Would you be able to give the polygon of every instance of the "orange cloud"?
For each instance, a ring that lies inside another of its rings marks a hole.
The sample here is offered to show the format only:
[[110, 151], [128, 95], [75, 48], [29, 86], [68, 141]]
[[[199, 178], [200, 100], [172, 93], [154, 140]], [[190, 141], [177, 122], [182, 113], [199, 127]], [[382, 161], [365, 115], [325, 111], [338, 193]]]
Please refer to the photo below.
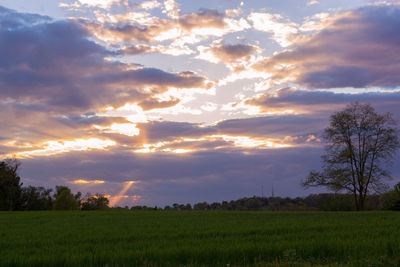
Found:
[[19, 152], [15, 155], [18, 157], [26, 157], [43, 156], [47, 156], [74, 151], [84, 151], [92, 149], [104, 149], [108, 147], [116, 145], [116, 142], [112, 140], [106, 139], [92, 138], [84, 139], [78, 138], [80, 139], [71, 140], [47, 141], [41, 144], [42, 148], [36, 150]]
[[78, 184], [103, 184], [106, 182], [102, 180], [90, 180], [78, 179], [76, 180], [75, 180], [71, 183]]

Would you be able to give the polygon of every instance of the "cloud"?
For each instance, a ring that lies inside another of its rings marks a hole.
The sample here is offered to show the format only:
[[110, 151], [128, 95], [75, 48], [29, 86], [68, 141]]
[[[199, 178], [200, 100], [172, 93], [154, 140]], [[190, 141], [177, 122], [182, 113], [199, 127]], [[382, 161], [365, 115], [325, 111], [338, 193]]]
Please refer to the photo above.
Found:
[[310, 6], [319, 4], [321, 3], [317, 0], [310, 0], [307, 2], [307, 6]]
[[114, 5], [119, 5], [124, 4], [122, 5], [128, 6], [130, 1], [126, 0], [79, 0], [72, 3], [62, 3], [58, 6], [74, 10], [85, 6], [88, 7], [93, 7], [105, 9], [109, 9]]
[[93, 125], [106, 126], [115, 123], [127, 123], [126, 118], [114, 117], [106, 118], [94, 116], [93, 114], [73, 115], [64, 114], [64, 117], [57, 112], [42, 105], [38, 106], [34, 105], [13, 103], [0, 104], [0, 123], [2, 126], [2, 130], [0, 133], [0, 145], [8, 147], [0, 150], [5, 153], [9, 154], [36, 149], [41, 149], [40, 145], [49, 140], [67, 140], [83, 138], [103, 138], [97, 130], [93, 129]]
[[94, 125], [94, 127], [102, 132], [107, 133], [114, 133], [121, 134], [132, 137], [132, 136], [136, 136], [140, 134], [140, 130], [136, 127], [136, 124], [128, 123], [118, 124], [120, 123], [113, 123], [113, 124], [103, 127], [96, 125]]
[[125, 86], [129, 85], [140, 86], [156, 86], [160, 88], [176, 87], [177, 88], [198, 88], [207, 87], [205, 78], [197, 75], [190, 71], [178, 73], [169, 73], [159, 69], [153, 68], [141, 68], [133, 70], [127, 70], [123, 72], [119, 73], [113, 73], [102, 75], [96, 74], [95, 78], [97, 82], [104, 82], [108, 83], [121, 85]]
[[197, 13], [189, 14], [185, 14], [179, 17], [179, 23], [183, 29], [189, 31], [195, 28], [224, 28], [226, 25], [224, 20], [225, 16], [225, 13], [221, 13], [216, 10], [212, 9], [200, 9]]
[[[102, 1], [74, 0], [69, 8], [79, 8], [83, 15], [90, 14], [90, 19], [73, 19], [58, 21], [43, 16], [20, 13], [0, 7], [0, 126], [0, 152], [9, 155], [22, 155], [24, 183], [49, 186], [68, 184], [76, 190], [97, 189], [123, 204], [170, 204], [174, 202], [227, 200], [257, 194], [262, 183], [273, 184], [281, 195], [305, 195], [298, 182], [307, 175], [308, 170], [318, 168], [321, 151], [320, 131], [329, 123], [329, 115], [351, 101], [372, 102], [379, 111], [400, 112], [398, 91], [378, 90], [374, 93], [351, 94], [314, 90], [335, 86], [392, 86], [397, 83], [398, 54], [398, 10], [393, 6], [376, 6], [330, 15], [322, 13], [306, 18], [301, 26], [278, 14], [257, 12], [243, 18], [241, 9], [229, 10], [201, 9], [192, 13], [184, 13], [175, 1], [147, 1], [127, 6], [125, 1]], [[260, 43], [243, 37], [253, 38], [254, 32], [243, 32], [251, 28], [266, 34], [286, 49], [256, 63], [261, 57]], [[134, 60], [159, 64], [154, 55], [138, 56], [152, 53], [159, 53], [183, 56], [178, 58], [165, 56], [170, 62], [161, 64], [172, 71], [136, 64]], [[245, 89], [247, 81], [225, 88], [217, 87], [240, 79], [254, 79], [255, 88]], [[198, 54], [224, 63], [229, 69], [193, 59]], [[225, 80], [212, 81], [200, 73], [210, 73], [217, 78], [221, 69], [231, 72]], [[193, 122], [216, 120], [226, 118], [209, 126]], [[120, 192], [129, 181], [138, 181], [124, 192]], [[189, 65], [199, 67], [196, 71], [183, 71]]]
[[[192, 72], [170, 73], [154, 68], [149, 68], [107, 60], [108, 57], [117, 55], [89, 39], [90, 34], [78, 24], [72, 21], [49, 21], [42, 22], [42, 18], [38, 17], [39, 22], [26, 25], [25, 21], [30, 21], [37, 16], [28, 15], [24, 22], [20, 22], [25, 15], [11, 16], [8, 15], [16, 13], [8, 10], [2, 10], [5, 15], [0, 17], [1, 24], [13, 25], [12, 30], [5, 28], [0, 28], [0, 55], [2, 59], [0, 63], [0, 91], [3, 97], [12, 99], [18, 102], [24, 102], [46, 106], [52, 106], [53, 111], [58, 110], [63, 112], [75, 110], [84, 111], [100, 108], [106, 105], [121, 105], [127, 102], [150, 100], [154, 97], [148, 92], [143, 91], [143, 87], [150, 86], [156, 88], [156, 94], [165, 91], [169, 88], [209, 88], [206, 79]], [[126, 50], [131, 53], [136, 52], [132, 48]], [[147, 48], [139, 46], [136, 50], [142, 50]]]
[[36, 14], [22, 13], [17, 12], [13, 10], [0, 6], [0, 25], [2, 29], [7, 29], [9, 30], [20, 27], [36, 25], [45, 22], [49, 22], [53, 20], [49, 17]]
[[165, 0], [164, 3], [164, 8], [163, 13], [164, 13], [169, 17], [173, 19], [175, 19], [179, 18], [179, 16], [180, 10], [179, 5], [176, 1], [172, 0]]
[[184, 122], [162, 121], [153, 121], [146, 123], [140, 123], [136, 126], [140, 129], [140, 142], [146, 146], [139, 146], [139, 150], [145, 148], [142, 152], [169, 152], [164, 149], [170, 149], [172, 150], [180, 148], [195, 151], [222, 149], [229, 149], [240, 153], [239, 148], [275, 148], [293, 146], [304, 145], [310, 135], [318, 135], [320, 130], [325, 127], [330, 113], [315, 114], [290, 115], [264, 116], [252, 118], [223, 120], [214, 125], [206, 125]]
[[253, 66], [256, 70], [263, 71], [271, 75], [271, 86], [289, 82], [293, 82], [311, 89], [321, 89], [350, 87], [359, 88], [380, 86], [389, 88], [399, 86], [400, 78], [397, 74], [400, 70], [400, 64], [396, 57], [400, 52], [399, 42], [400, 30], [399, 24], [400, 8], [393, 6], [370, 6], [334, 15], [335, 19], [321, 31], [313, 35], [291, 50], [283, 51], [261, 61]]
[[200, 127], [200, 125], [186, 122], [158, 121], [154, 121], [144, 124], [139, 124], [138, 127], [139, 127], [143, 137], [146, 139], [143, 143], [155, 143], [161, 141], [172, 141], [179, 138], [184, 137], [188, 138], [199, 137], [203, 135], [211, 134], [216, 132], [214, 129], [205, 127]]
[[96, 138], [91, 138], [89, 139], [63, 140], [51, 141], [47, 141], [40, 145], [42, 147], [39, 149], [35, 149], [28, 151], [21, 152], [16, 154], [17, 157], [24, 157], [45, 156], [49, 156], [61, 153], [64, 153], [74, 151], [83, 151], [93, 149], [105, 150], [108, 147], [116, 145], [116, 142], [111, 140], [104, 140]]
[[376, 5], [380, 6], [378, 5], [388, 6], [392, 5], [395, 6], [399, 6], [400, 4], [400, 2], [397, 0], [371, 0], [369, 1], [371, 5]]
[[198, 47], [200, 54], [197, 58], [206, 60], [215, 63], [222, 62], [229, 65], [235, 63], [242, 63], [250, 61], [255, 53], [260, 50], [257, 46], [252, 45], [240, 44], [218, 44], [209, 48], [202, 46]]
[[154, 47], [143, 45], [133, 45], [122, 48], [121, 51], [120, 49], [122, 55], [135, 55], [149, 53], [153, 53], [160, 52], [160, 50]]
[[[207, 91], [213, 86], [213, 82], [193, 72], [186, 71], [173, 73], [154, 68], [149, 68], [132, 63], [122, 63], [118, 61], [120, 54], [113, 52], [94, 42], [91, 34], [75, 21], [54, 21], [46, 17], [20, 13], [4, 8], [0, 8], [0, 91], [2, 97], [0, 101], [0, 121], [2, 128], [0, 135], [0, 149], [3, 154], [22, 153], [29, 156], [77, 150], [82, 150], [84, 146], [79, 144], [88, 140], [102, 140], [128, 142], [122, 135], [133, 138], [139, 133], [133, 125], [137, 122], [133, 111], [128, 110], [117, 115], [105, 114], [111, 110], [116, 110], [127, 105], [135, 105], [142, 111], [160, 110], [177, 106], [189, 91]], [[171, 92], [169, 99], [161, 99], [160, 94]], [[64, 149], [66, 143], [71, 145], [72, 149]], [[102, 143], [102, 147], [108, 147], [110, 143]], [[130, 143], [138, 141], [131, 139]]]
[[137, 4], [136, 7], [136, 8], [141, 9], [149, 10], [157, 8], [161, 6], [160, 2], [159, 2], [156, 0], [153, 0], [149, 1], [145, 1]]
[[[91, 32], [98, 38], [102, 40], [111, 44], [116, 44], [120, 42], [143, 42], [147, 43], [154, 42], [158, 38], [164, 33], [171, 31], [174, 27], [174, 23], [170, 21], [162, 19], [156, 18], [152, 18], [146, 25], [142, 25], [124, 24], [120, 25], [120, 20], [118, 23], [109, 26], [97, 23], [87, 21], [84, 25]], [[121, 17], [119, 18], [123, 20], [125, 18]]]
[[82, 179], [78, 179], [73, 181], [72, 182], [72, 183], [77, 184], [103, 184], [106, 182], [102, 180], [88, 180]]
[[290, 46], [293, 42], [294, 37], [298, 34], [299, 25], [289, 20], [284, 18], [281, 14], [262, 13], [254, 12], [247, 17], [253, 24], [254, 29], [260, 31], [267, 32], [272, 34], [272, 39], [276, 41], [280, 46], [285, 47]]
[[[182, 14], [176, 13], [172, 15], [173, 19], [164, 19], [152, 16], [148, 13], [138, 12], [130, 12], [122, 14], [114, 15], [99, 12], [95, 13], [97, 22], [86, 20], [79, 21], [99, 39], [111, 45], [121, 45], [121, 41], [127, 47], [129, 42], [140, 42], [148, 44], [168, 41], [171, 42], [170, 46], [176, 49], [187, 50], [186, 44], [194, 44], [212, 37], [220, 37], [229, 33], [241, 31], [251, 27], [243, 18], [237, 20], [228, 17], [225, 12], [222, 13], [214, 9], [207, 9], [203, 8], [194, 13]], [[164, 48], [157, 51], [167, 53], [170, 50]], [[165, 1], [165, 4], [169, 3], [168, 6], [175, 1]], [[179, 11], [174, 8], [174, 12]]]
[[[312, 127], [316, 128], [312, 118], [294, 116], [285, 118], [281, 116], [278, 120], [271, 117], [263, 117], [251, 119], [231, 120], [223, 121], [215, 125], [205, 126], [200, 124], [166, 121], [152, 121], [144, 123], [114, 122], [118, 120], [106, 120], [96, 123], [97, 120], [76, 123], [74, 118], [60, 123], [55, 120], [51, 123], [45, 120], [44, 129], [35, 136], [33, 132], [26, 136], [12, 138], [13, 132], [34, 131], [41, 128], [36, 124], [29, 124], [21, 129], [11, 129], [7, 139], [7, 132], [3, 132], [6, 138], [0, 141], [0, 145], [9, 146], [6, 150], [10, 155], [14, 153], [23, 157], [33, 157], [53, 155], [75, 151], [82, 151], [103, 148], [104, 150], [117, 147], [139, 152], [163, 152], [174, 153], [204, 151], [219, 149], [229, 149], [238, 151], [239, 148], [255, 148], [263, 149], [284, 147], [303, 144], [308, 136], [315, 133], [308, 130]], [[55, 132], [47, 129], [48, 124], [55, 128]], [[302, 122], [297, 125], [296, 120]], [[11, 144], [10, 139], [14, 140]]]
[[326, 121], [323, 120], [329, 116], [297, 115], [281, 115], [279, 116], [266, 116], [243, 119], [235, 119], [220, 121], [216, 126], [218, 132], [234, 136], [246, 136], [253, 137], [276, 138], [283, 138], [287, 136], [306, 136], [310, 134], [316, 134], [326, 125]]
[[349, 103], [354, 102], [372, 103], [377, 109], [387, 112], [389, 111], [395, 114], [400, 112], [400, 108], [398, 104], [400, 100], [400, 92], [386, 91], [350, 93], [336, 93], [328, 91], [316, 91], [302, 90], [294, 88], [283, 88], [272, 92], [267, 92], [257, 97], [246, 101], [247, 104], [257, 106], [264, 112], [284, 110], [289, 107], [299, 114], [309, 114], [312, 116], [319, 116], [316, 114], [325, 114], [326, 118], [332, 111], [341, 109]]
[[147, 100], [140, 101], [139, 104], [143, 109], [145, 111], [154, 109], [167, 108], [173, 107], [177, 105], [180, 101], [179, 99], [175, 99], [164, 101], [160, 101], [157, 99], [145, 99]]

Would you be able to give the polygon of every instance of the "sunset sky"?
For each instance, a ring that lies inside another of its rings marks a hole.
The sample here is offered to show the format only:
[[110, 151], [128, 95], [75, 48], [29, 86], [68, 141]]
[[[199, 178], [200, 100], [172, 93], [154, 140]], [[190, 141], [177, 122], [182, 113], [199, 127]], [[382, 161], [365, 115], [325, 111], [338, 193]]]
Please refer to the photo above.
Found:
[[[324, 143], [320, 140], [322, 131], [329, 124], [329, 115], [354, 101], [369, 102], [380, 112], [392, 112], [396, 120], [400, 120], [400, 1], [336, 0], [253, 0], [247, 1], [225, 0], [155, 0], [149, 1], [111, 0], [0, 0], [0, 158], [16, 156], [22, 160], [21, 178], [24, 185], [46, 186], [67, 185], [75, 191], [109, 194], [112, 205], [160, 205], [229, 200], [261, 194], [270, 195], [272, 186], [278, 196], [302, 196], [322, 190], [305, 190], [299, 185], [311, 169], [320, 169]], [[395, 183], [400, 181], [400, 156], [396, 156], [391, 170]]]

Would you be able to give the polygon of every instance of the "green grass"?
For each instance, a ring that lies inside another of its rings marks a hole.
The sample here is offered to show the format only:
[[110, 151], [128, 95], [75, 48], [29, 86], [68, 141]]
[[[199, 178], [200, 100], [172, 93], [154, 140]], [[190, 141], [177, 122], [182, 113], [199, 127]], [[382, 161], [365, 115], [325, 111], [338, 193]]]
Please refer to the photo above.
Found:
[[276, 212], [231, 212], [217, 211], [213, 212], [135, 211], [73, 212], [51, 212], [0, 212], [0, 266], [228, 266], [311, 266], [327, 265], [332, 266], [400, 266], [400, 213], [390, 212], [337, 213], [319, 212], [290, 213]]

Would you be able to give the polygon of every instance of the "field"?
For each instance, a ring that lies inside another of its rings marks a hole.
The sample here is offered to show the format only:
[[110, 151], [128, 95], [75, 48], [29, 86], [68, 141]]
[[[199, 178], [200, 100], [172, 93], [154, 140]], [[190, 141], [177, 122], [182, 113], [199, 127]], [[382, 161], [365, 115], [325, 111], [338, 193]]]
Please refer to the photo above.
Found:
[[400, 213], [390, 212], [339, 213], [311, 212], [298, 213], [266, 212], [247, 212], [145, 211], [57, 212], [0, 212], [0, 266], [311, 266], [400, 266]]

